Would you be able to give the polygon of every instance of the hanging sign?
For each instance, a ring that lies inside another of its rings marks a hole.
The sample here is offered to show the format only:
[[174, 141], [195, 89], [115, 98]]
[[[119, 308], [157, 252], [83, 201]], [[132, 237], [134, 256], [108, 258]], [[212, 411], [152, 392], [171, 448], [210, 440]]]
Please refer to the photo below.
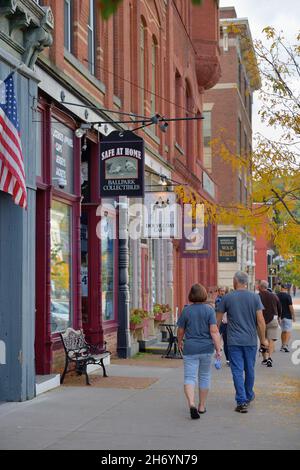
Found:
[[180, 216], [177, 209], [181, 207], [177, 205], [177, 195], [173, 192], [150, 192], [145, 195], [144, 205], [143, 228], [143, 238], [164, 239], [180, 238], [180, 228], [179, 224]]
[[219, 263], [236, 263], [237, 261], [237, 237], [219, 237], [218, 240], [218, 257]]
[[186, 210], [184, 211], [183, 220], [183, 235], [181, 243], [181, 254], [183, 258], [209, 258], [211, 253], [210, 249], [211, 245], [211, 225], [205, 226], [204, 221], [204, 207], [199, 207], [196, 216], [191, 216], [190, 212]]
[[144, 140], [130, 131], [125, 131], [121, 133], [118, 131], [114, 131], [108, 137], [104, 137], [100, 144], [100, 179], [101, 185], [100, 194], [102, 198], [107, 198], [124, 196], [131, 197], [144, 197], [145, 188], [144, 183], [145, 163]]

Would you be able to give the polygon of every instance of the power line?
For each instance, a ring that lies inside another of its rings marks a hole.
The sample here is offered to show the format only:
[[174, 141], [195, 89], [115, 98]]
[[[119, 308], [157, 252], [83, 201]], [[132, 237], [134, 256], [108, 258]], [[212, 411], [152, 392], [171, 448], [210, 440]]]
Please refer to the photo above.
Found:
[[97, 111], [100, 112], [108, 112], [121, 115], [135, 117], [143, 119], [148, 119], [147, 117], [143, 115], [139, 115], [132, 112], [128, 113], [126, 112], [122, 112], [118, 110], [113, 110], [104, 108], [100, 108], [96, 106], [92, 105], [86, 105], [74, 103], [63, 101], [61, 101], [60, 104], [68, 105], [76, 107], [87, 108], [91, 110]]
[[[120, 75], [115, 73], [100, 65], [99, 64], [99, 68], [105, 72], [131, 85], [132, 85], [140, 90], [144, 91], [157, 98], [159, 98], [163, 101], [174, 106], [178, 109], [180, 109], [188, 113], [196, 115], [194, 112], [183, 106], [181, 106], [174, 102], [169, 100], [166, 98], [157, 93], [154, 93], [150, 90], [146, 88], [142, 87], [136, 83], [132, 81], [127, 79]], [[193, 99], [195, 106], [196, 104], [194, 98]], [[128, 115], [130, 114], [129, 112]]]

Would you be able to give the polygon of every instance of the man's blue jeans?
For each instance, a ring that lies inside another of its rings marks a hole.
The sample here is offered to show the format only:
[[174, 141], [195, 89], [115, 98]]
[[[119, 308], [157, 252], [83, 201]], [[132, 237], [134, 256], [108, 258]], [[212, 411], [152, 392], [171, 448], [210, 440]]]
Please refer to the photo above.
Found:
[[238, 405], [245, 404], [254, 399], [254, 391], [253, 391], [255, 380], [255, 370], [257, 347], [247, 346], [228, 346], [229, 355], [234, 384], [236, 391], [236, 400]]

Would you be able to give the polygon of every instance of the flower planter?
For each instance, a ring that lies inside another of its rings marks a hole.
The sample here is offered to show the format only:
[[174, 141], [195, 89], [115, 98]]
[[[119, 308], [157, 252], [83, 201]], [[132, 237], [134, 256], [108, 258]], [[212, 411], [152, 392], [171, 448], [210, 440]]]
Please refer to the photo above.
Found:
[[169, 320], [171, 312], [170, 311], [168, 312], [160, 313], [155, 315], [155, 318], [154, 318], [156, 322], [164, 323], [165, 321]]
[[130, 326], [130, 331], [136, 331], [142, 329], [143, 329], [143, 322], [138, 324], [132, 323], [131, 321]]

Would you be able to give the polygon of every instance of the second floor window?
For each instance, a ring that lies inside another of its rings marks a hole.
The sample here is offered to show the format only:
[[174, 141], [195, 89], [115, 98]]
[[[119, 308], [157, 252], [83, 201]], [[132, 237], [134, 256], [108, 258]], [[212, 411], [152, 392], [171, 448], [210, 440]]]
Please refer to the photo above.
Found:
[[64, 0], [64, 45], [66, 49], [70, 52], [72, 51], [72, 4], [72, 0]]
[[141, 23], [140, 36], [140, 80], [141, 102], [141, 113], [144, 114], [145, 112], [145, 99], [146, 77], [146, 28], [143, 22]]
[[94, 0], [89, 0], [89, 11], [88, 32], [88, 67], [90, 72], [94, 75], [95, 73], [95, 9]]
[[157, 55], [157, 45], [154, 39], [153, 38], [152, 46], [151, 77], [152, 86], [151, 87], [151, 111], [152, 115], [155, 115], [156, 111], [156, 75]]
[[203, 114], [204, 119], [203, 122], [203, 137], [204, 145], [205, 147], [209, 147], [212, 139], [211, 118], [211, 111], [207, 111], [203, 112]]
[[242, 124], [240, 119], [238, 119], [238, 133], [237, 150], [240, 156], [242, 155]]

